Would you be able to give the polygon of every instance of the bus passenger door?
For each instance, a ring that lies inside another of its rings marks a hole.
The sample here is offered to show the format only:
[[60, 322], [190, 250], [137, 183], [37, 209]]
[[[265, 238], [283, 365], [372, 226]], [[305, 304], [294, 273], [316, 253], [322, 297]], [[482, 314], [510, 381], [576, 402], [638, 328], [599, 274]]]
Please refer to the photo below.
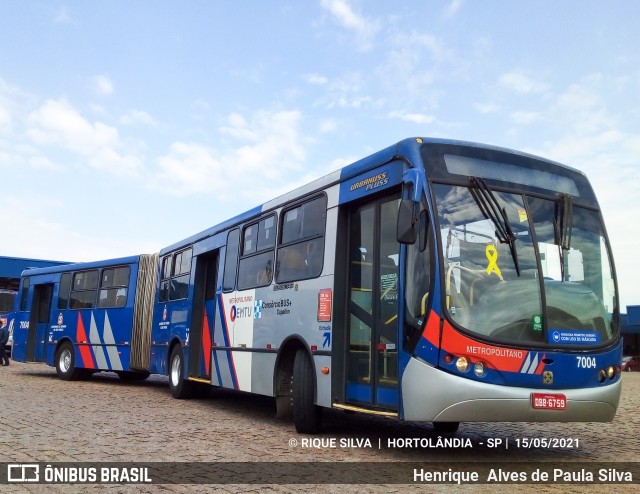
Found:
[[352, 207], [349, 216], [349, 258], [348, 317], [346, 385], [346, 402], [393, 410], [397, 410], [399, 399], [398, 386], [397, 313], [398, 307], [399, 245], [396, 239], [396, 228], [399, 193]]
[[189, 341], [189, 377], [198, 380], [211, 381], [211, 353], [214, 321], [216, 305], [215, 300], [217, 280], [218, 257], [218, 251], [199, 255], [197, 259], [194, 288], [193, 307]]
[[29, 327], [27, 341], [27, 361], [42, 362], [45, 358], [45, 353], [47, 333], [50, 320], [52, 293], [53, 295], [53, 284], [43, 284], [34, 286], [33, 297], [30, 314]]

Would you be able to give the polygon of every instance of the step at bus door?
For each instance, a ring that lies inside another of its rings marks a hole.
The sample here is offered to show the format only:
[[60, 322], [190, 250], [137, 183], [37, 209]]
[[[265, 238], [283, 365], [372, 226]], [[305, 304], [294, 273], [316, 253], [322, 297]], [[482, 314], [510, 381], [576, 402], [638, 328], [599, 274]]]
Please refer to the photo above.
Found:
[[53, 284], [42, 284], [34, 287], [32, 304], [30, 314], [28, 335], [27, 342], [27, 361], [31, 361], [40, 362], [44, 361], [46, 344], [51, 312], [51, 303], [53, 291]]
[[349, 288], [347, 293], [349, 310], [348, 317], [346, 387], [346, 402], [397, 410], [399, 398], [398, 387], [398, 352], [397, 331], [398, 287], [399, 271], [398, 267], [399, 245], [396, 239], [396, 230], [399, 193], [352, 207], [349, 217]]
[[193, 307], [189, 346], [189, 377], [210, 382], [211, 378], [211, 353], [213, 333], [213, 326], [215, 318], [215, 300], [217, 279], [218, 251], [211, 253], [202, 254], [197, 257], [194, 287]]

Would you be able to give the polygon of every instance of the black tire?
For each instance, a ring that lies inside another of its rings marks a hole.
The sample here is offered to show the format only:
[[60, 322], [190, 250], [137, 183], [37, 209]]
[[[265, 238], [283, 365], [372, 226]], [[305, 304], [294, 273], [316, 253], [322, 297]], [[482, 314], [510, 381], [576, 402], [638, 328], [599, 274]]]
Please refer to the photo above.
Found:
[[55, 364], [58, 377], [63, 380], [70, 381], [79, 379], [86, 369], [78, 369], [75, 365], [75, 354], [73, 345], [68, 340], [58, 347], [55, 357]]
[[169, 385], [172, 396], [177, 399], [187, 399], [192, 397], [194, 388], [193, 383], [184, 379], [183, 372], [184, 362], [182, 346], [176, 345], [173, 349], [169, 361]]
[[433, 422], [434, 431], [438, 433], [445, 434], [451, 434], [456, 433], [459, 427], [460, 422]]
[[316, 433], [320, 428], [322, 412], [321, 408], [314, 403], [315, 397], [315, 374], [311, 359], [308, 353], [305, 349], [298, 349], [295, 356], [293, 370], [293, 417], [295, 428], [298, 433]]
[[117, 371], [118, 377], [123, 381], [133, 382], [134, 381], [141, 381], [145, 380], [149, 377], [150, 373], [146, 371]]

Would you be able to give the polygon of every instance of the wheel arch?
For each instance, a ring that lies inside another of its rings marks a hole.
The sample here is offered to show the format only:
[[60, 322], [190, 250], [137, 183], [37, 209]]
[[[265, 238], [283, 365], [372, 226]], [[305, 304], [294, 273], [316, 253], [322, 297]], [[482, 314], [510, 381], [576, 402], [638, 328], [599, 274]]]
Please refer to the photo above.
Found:
[[[295, 334], [286, 338], [280, 346], [274, 367], [274, 395], [277, 397], [283, 394], [281, 388], [283, 384], [288, 385], [282, 382], [283, 378], [290, 377], [293, 371], [293, 366], [296, 352], [302, 348], [308, 353], [312, 363], [314, 362], [312, 351], [304, 338], [301, 335]], [[281, 375], [284, 371], [286, 375]], [[316, 391], [317, 394], [317, 386]]]
[[[289, 419], [292, 418], [293, 406], [293, 372], [295, 356], [298, 350], [303, 350], [308, 353], [311, 362], [314, 363], [313, 354], [305, 339], [301, 335], [295, 334], [286, 338], [280, 346], [274, 366], [273, 377], [273, 394], [276, 400], [277, 418]], [[317, 382], [314, 388], [314, 399], [317, 399]]]
[[185, 346], [181, 340], [178, 336], [173, 336], [168, 344], [165, 364], [167, 371], [167, 375], [169, 375], [171, 366], [171, 358], [173, 350], [176, 346], [181, 346], [183, 350], [183, 367], [185, 364], [184, 354], [185, 352]]
[[[52, 358], [54, 367], [57, 364], [56, 360], [58, 356], [58, 352], [60, 351], [61, 347], [67, 343], [71, 345], [74, 356], [76, 355], [77, 343], [72, 340], [69, 336], [64, 336], [59, 340], [57, 341], [54, 349]], [[83, 359], [80, 359], [81, 364]]]

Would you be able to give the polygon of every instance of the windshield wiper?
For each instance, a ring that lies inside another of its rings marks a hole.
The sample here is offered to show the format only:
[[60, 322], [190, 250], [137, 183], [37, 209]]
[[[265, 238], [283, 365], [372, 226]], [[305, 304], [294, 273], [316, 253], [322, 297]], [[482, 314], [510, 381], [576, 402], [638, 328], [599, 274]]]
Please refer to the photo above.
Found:
[[566, 194], [562, 194], [556, 203], [554, 219], [553, 221], [555, 242], [558, 246], [560, 259], [561, 277], [563, 282], [565, 279], [565, 251], [570, 251], [572, 232], [573, 215], [572, 206], [572, 200], [570, 195]]
[[496, 236], [501, 243], [509, 245], [510, 250], [517, 276], [520, 276], [520, 270], [517, 251], [515, 243], [516, 237], [513, 232], [506, 211], [504, 207], [501, 208], [496, 196], [483, 179], [478, 177], [470, 177], [471, 186], [468, 188], [471, 194], [485, 218], [489, 219], [494, 224]]

